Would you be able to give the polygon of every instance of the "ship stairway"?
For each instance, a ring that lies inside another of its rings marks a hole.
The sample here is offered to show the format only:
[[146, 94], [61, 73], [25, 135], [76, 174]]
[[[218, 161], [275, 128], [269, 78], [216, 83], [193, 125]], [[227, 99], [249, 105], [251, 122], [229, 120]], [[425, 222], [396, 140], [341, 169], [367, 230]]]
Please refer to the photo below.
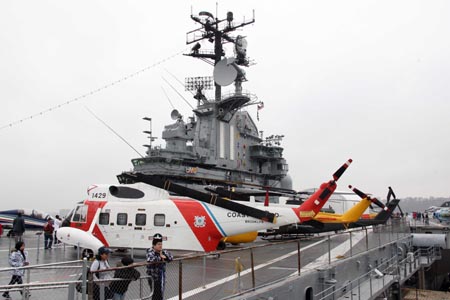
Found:
[[[429, 247], [427, 248], [420, 248], [413, 252], [408, 253], [407, 257], [401, 260], [396, 257], [393, 257], [377, 268], [374, 268], [336, 290], [334, 290], [328, 294], [322, 293], [322, 297], [318, 297], [318, 299], [339, 299], [343, 300], [350, 299], [376, 299], [389, 288], [394, 285], [399, 287], [415, 273], [423, 268], [429, 267], [437, 260], [441, 259], [441, 252], [439, 247]], [[335, 297], [340, 294], [342, 296]]]
[[421, 277], [424, 271], [429, 268], [436, 261], [442, 259], [441, 246], [416, 247], [413, 243], [413, 237], [407, 224], [402, 220], [394, 220], [389, 224], [375, 227], [364, 234], [361, 239], [357, 241], [357, 233], [349, 233], [352, 245], [346, 252], [342, 249], [335, 251], [330, 246], [328, 252], [325, 256], [325, 260], [318, 259], [308, 267], [302, 267], [300, 274], [289, 277], [269, 285], [264, 286], [230, 299], [296, 299], [317, 300], [376, 299], [385, 298], [392, 299], [393, 295], [401, 295], [401, 288], [407, 280], [414, 276]]

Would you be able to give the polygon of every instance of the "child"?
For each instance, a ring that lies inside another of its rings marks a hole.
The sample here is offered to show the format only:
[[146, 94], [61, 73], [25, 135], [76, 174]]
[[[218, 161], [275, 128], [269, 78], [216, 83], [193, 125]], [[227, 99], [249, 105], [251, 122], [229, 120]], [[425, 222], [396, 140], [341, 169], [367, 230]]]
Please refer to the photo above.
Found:
[[[15, 249], [10, 253], [9, 263], [12, 267], [17, 268], [12, 271], [12, 277], [9, 285], [18, 284], [22, 284], [23, 282], [24, 271], [21, 267], [29, 265], [28, 259], [28, 252], [23, 249], [25, 249], [25, 245], [23, 241], [16, 242]], [[8, 291], [6, 291], [1, 295], [7, 299], [11, 299]], [[22, 290], [20, 293], [22, 294]]]
[[[124, 280], [116, 280], [111, 283], [110, 288], [113, 293], [114, 291], [114, 300], [125, 300], [125, 295], [132, 280], [136, 280], [140, 278], [140, 273], [132, 267], [127, 268], [122, 268], [115, 271], [114, 278], [120, 278]], [[128, 266], [134, 263], [132, 258], [128, 256], [122, 258], [121, 262], [123, 266]]]

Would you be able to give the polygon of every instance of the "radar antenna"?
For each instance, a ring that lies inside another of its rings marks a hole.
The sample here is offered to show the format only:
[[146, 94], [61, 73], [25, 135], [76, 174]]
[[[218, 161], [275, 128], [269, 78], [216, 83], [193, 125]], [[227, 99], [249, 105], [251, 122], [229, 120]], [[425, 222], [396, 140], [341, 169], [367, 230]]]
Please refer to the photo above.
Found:
[[179, 110], [174, 109], [173, 111], [172, 109], [171, 115], [171, 119], [173, 120], [177, 120], [182, 118], [182, 115], [177, 111]]
[[[245, 72], [238, 67], [238, 65], [244, 66], [248, 66], [248, 60], [246, 56], [246, 51], [247, 43], [244, 37], [241, 36], [233, 37], [228, 34], [240, 28], [255, 22], [254, 11], [252, 20], [247, 21], [245, 20], [241, 23], [235, 23], [232, 11], [227, 13], [226, 19], [220, 19], [209, 12], [201, 11], [197, 16], [191, 15], [191, 19], [200, 24], [201, 28], [193, 30], [187, 33], [186, 44], [194, 44], [190, 53], [186, 55], [205, 60], [209, 59], [214, 61], [215, 98], [217, 102], [221, 100], [221, 87], [229, 85], [234, 81], [236, 82], [236, 93], [241, 91], [241, 82], [245, 80]], [[235, 44], [236, 59], [229, 60], [225, 58], [222, 59], [225, 55], [223, 47], [223, 42], [229, 42]], [[214, 44], [214, 51], [209, 51], [201, 50], [201, 45], [199, 41], [206, 40]]]

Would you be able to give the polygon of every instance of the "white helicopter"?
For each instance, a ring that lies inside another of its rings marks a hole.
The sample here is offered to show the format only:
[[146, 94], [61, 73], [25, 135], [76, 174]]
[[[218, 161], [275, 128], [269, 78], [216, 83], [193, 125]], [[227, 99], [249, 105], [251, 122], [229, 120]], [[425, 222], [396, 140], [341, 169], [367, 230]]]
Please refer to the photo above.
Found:
[[[148, 248], [155, 233], [162, 233], [167, 249], [211, 252], [215, 250], [223, 238], [310, 220], [317, 214], [337, 187], [336, 182], [353, 160], [350, 159], [333, 174], [333, 179], [321, 185], [319, 189], [298, 207], [268, 207], [258, 203], [244, 204], [187, 188], [155, 175], [146, 175], [139, 173], [124, 173], [120, 175], [139, 183], [114, 185], [93, 185], [88, 190], [88, 198], [77, 205], [66, 220], [70, 222], [70, 226], [62, 227], [57, 231], [57, 238], [62, 242], [95, 251], [103, 245], [114, 248]], [[179, 195], [187, 195], [190, 197], [170, 196], [167, 190]]]

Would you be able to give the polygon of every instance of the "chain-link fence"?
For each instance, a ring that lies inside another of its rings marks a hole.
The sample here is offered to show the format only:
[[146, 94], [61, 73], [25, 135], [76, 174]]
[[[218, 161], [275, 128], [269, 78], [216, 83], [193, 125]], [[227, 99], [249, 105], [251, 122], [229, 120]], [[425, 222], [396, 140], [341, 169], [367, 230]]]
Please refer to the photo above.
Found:
[[89, 272], [90, 262], [81, 260], [24, 267], [24, 275], [22, 284], [6, 285], [11, 277], [12, 268], [0, 269], [0, 278], [3, 285], [0, 285], [0, 294], [7, 291], [16, 299], [29, 299], [30, 293], [34, 299], [95, 299], [112, 299], [114, 292], [124, 299], [152, 299], [153, 294], [163, 293], [163, 299], [221, 299], [279, 281], [291, 276], [298, 276], [307, 271], [316, 270], [319, 266], [328, 265], [338, 260], [350, 257], [362, 252], [382, 246], [389, 242], [403, 238], [408, 234], [409, 228], [399, 222], [375, 227], [374, 230], [362, 229], [322, 236], [268, 243], [256, 246], [222, 251], [211, 254], [204, 254], [176, 258], [165, 266], [165, 272], [159, 272], [157, 277], [150, 276], [147, 270], [153, 266], [144, 261], [127, 266]]
[[67, 262], [47, 264], [43, 265], [36, 265], [31, 267], [15, 268], [6, 268], [0, 270], [1, 283], [11, 282], [15, 273], [14, 270], [23, 270], [24, 274], [21, 278], [22, 283], [18, 282], [12, 285], [0, 284], [0, 292], [4, 295], [9, 293], [10, 297], [17, 299], [29, 299], [30, 295], [32, 295], [34, 299], [46, 299], [49, 295], [50, 292], [53, 299], [67, 299], [68, 288], [70, 284], [74, 284], [81, 273], [83, 266], [83, 261], [71, 261]]

